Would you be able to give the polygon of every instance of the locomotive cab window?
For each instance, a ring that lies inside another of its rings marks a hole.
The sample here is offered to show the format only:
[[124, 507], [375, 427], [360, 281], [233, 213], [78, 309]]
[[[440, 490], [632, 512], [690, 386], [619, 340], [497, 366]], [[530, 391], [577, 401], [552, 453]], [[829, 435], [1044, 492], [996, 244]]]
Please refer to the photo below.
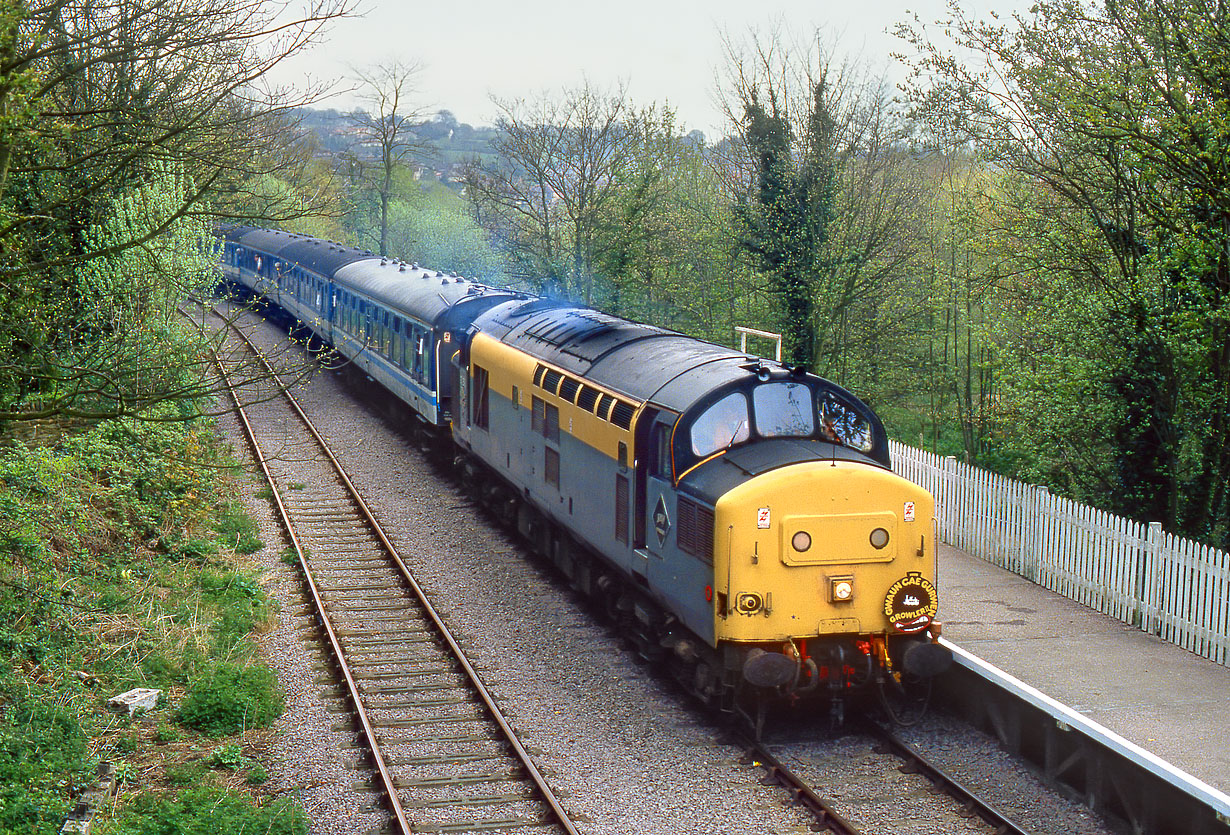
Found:
[[804, 384], [788, 382], [774, 382], [757, 386], [753, 391], [753, 399], [757, 432], [764, 437], [809, 437], [815, 432], [815, 419], [811, 389]]
[[672, 425], [660, 422], [653, 425], [649, 449], [649, 470], [650, 474], [663, 480], [672, 480], [671, 453], [671, 433]]
[[473, 414], [473, 424], [477, 427], [485, 430], [489, 429], [489, 372], [485, 369], [474, 365], [472, 408]]
[[824, 392], [817, 397], [817, 405], [820, 417], [820, 434], [824, 439], [866, 452], [871, 450], [874, 445], [873, 429], [870, 420], [852, 405], [843, 401], [832, 392]]
[[748, 402], [746, 396], [741, 392], [732, 392], [713, 404], [695, 419], [690, 430], [691, 451], [698, 457], [705, 457], [718, 451], [748, 440], [750, 432]]

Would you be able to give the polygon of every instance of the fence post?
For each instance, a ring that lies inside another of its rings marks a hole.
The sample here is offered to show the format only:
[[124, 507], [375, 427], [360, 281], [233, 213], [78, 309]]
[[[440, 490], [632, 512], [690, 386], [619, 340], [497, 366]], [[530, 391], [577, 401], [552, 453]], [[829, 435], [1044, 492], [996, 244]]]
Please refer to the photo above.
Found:
[[1022, 574], [1037, 584], [1042, 585], [1042, 576], [1043, 551], [1045, 543], [1045, 515], [1044, 510], [1049, 504], [1048, 500], [1050, 496], [1049, 488], [1043, 485], [1035, 485], [1032, 492], [1033, 516], [1030, 534], [1032, 540], [1029, 544], [1028, 563], [1022, 566]]
[[955, 546], [959, 545], [955, 534], [959, 527], [956, 522], [958, 485], [958, 480], [956, 472], [957, 460], [955, 456], [946, 456], [944, 460], [945, 504], [944, 509], [944, 529], [943, 536], [946, 543]]
[[1145, 577], [1147, 582], [1146, 594], [1142, 596], [1147, 605], [1142, 628], [1151, 634], [1160, 636], [1162, 631], [1162, 608], [1164, 601], [1163, 585], [1164, 577], [1164, 567], [1162, 556], [1163, 531], [1161, 522], [1149, 522], [1146, 543], [1146, 560], [1141, 572]]

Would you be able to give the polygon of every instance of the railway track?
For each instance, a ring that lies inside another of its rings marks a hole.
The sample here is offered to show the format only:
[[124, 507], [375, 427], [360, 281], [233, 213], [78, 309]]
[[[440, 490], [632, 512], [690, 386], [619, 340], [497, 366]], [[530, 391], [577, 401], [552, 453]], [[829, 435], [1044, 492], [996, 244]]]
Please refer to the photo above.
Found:
[[[874, 740], [879, 753], [890, 754], [900, 761], [899, 770], [908, 774], [920, 774], [929, 782], [932, 790], [945, 793], [959, 804], [955, 814], [968, 818], [978, 817], [995, 835], [1029, 835], [1025, 831], [969, 789], [884, 727], [869, 719], [861, 722], [861, 731]], [[878, 830], [862, 828], [839, 811], [841, 803], [823, 796], [823, 789], [813, 786], [765, 743], [741, 732], [736, 732], [732, 741], [744, 751], [742, 762], [759, 767], [765, 771], [765, 784], [775, 784], [785, 790], [792, 801], [807, 810], [814, 819], [816, 831], [826, 831], [840, 835], [867, 835]], [[919, 816], [918, 821], [926, 821], [926, 816]]]
[[[370, 764], [376, 789], [385, 799], [393, 832], [577, 833], [575, 825], [452, 634], [318, 432], [288, 391], [259, 393], [251, 410], [234, 389], [229, 389], [238, 416], [271, 490], [277, 514], [297, 557], [310, 603], [356, 724], [358, 740]], [[277, 377], [247, 336], [233, 329], [265, 366], [269, 381]], [[258, 420], [248, 419], [253, 408], [260, 411]]]
[[[468, 711], [483, 699], [444, 687], [446, 679], [463, 675], [461, 663], [420, 656], [419, 651], [438, 641], [428, 626], [431, 616], [403, 617], [388, 589], [400, 586], [402, 569], [382, 555], [381, 535], [351, 518], [362, 511], [338, 510], [336, 499], [321, 500], [334, 465], [325, 466], [307, 447], [319, 445], [315, 438], [298, 443], [287, 441], [288, 426], [307, 420], [278, 403], [278, 414], [262, 415], [260, 422], [276, 426], [265, 446], [280, 452], [268, 465], [277, 485], [274, 494], [298, 528], [297, 552], [327, 614], [344, 614], [328, 629], [351, 670], [341, 689], [357, 696], [355, 717], [376, 738], [380, 753], [370, 755], [379, 784], [387, 782], [391, 789], [380, 788], [396, 821], [392, 831], [447, 832], [482, 831], [576, 831], [572, 823], [559, 823], [530, 782], [516, 780], [524, 768], [511, 760], [503, 761], [491, 749], [504, 747], [498, 725]], [[790, 798], [813, 817], [816, 831], [885, 833], [907, 831], [860, 822], [859, 798], [848, 794], [826, 800], [822, 780], [808, 779], [790, 746], [762, 746], [742, 737], [733, 742], [745, 753], [744, 760], [765, 770], [765, 782], [784, 787]], [[901, 744], [883, 738], [882, 748], [895, 747], [903, 758], [902, 771], [919, 771], [958, 800], [948, 804], [952, 819], [980, 818], [987, 823], [941, 823], [920, 812], [915, 819], [931, 831], [1019, 833], [1024, 832]], [[363, 508], [362, 500], [350, 496], [339, 506]], [[693, 800], [702, 809], [704, 797]], [[457, 746], [446, 751], [441, 742]]]

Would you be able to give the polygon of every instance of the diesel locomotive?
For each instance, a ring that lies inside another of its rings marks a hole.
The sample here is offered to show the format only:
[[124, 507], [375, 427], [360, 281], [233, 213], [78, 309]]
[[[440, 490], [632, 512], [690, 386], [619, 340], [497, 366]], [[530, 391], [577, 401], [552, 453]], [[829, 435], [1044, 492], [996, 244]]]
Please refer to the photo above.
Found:
[[811, 373], [656, 327], [636, 323], [562, 301], [495, 287], [318, 239], [272, 230], [242, 227], [224, 233], [223, 275], [277, 305], [404, 403], [421, 436], [449, 445], [481, 500], [598, 605], [647, 658], [662, 661], [695, 695], [723, 709], [744, 712], [778, 699], [828, 698], [836, 717], [851, 694], [941, 672], [950, 659], [938, 639], [933, 499], [925, 490], [891, 473], [886, 431], [874, 412], [848, 391]]

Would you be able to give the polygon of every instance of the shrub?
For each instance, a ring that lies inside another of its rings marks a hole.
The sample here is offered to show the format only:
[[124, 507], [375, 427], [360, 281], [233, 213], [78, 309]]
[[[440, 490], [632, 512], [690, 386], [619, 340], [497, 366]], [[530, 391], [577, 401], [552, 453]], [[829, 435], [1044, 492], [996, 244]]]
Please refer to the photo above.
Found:
[[187, 763], [175, 764], [168, 764], [165, 769], [165, 777], [167, 782], [172, 785], [183, 786], [200, 783], [205, 775], [207, 769], [201, 761]]
[[215, 787], [200, 787], [185, 790], [176, 798], [143, 793], [127, 808], [113, 831], [119, 835], [242, 835], [306, 835], [310, 823], [300, 805], [285, 799], [259, 806], [247, 797]]
[[212, 751], [206, 761], [210, 767], [224, 769], [232, 771], [247, 767], [253, 763], [243, 755], [241, 745], [231, 743], [219, 747]]
[[85, 736], [76, 716], [63, 706], [24, 700], [10, 685], [0, 690], [0, 702], [16, 696], [17, 702], [0, 711], [0, 832], [30, 832], [37, 821], [49, 826], [57, 826], [71, 807], [65, 795], [64, 786], [68, 784], [85, 785], [92, 774], [93, 765]]
[[177, 721], [186, 727], [193, 728], [213, 738], [248, 728], [267, 726], [284, 711], [284, 701], [276, 676], [270, 668], [255, 664], [243, 667], [228, 663], [220, 663], [193, 680], [177, 714]]
[[163, 723], [156, 728], [153, 739], [156, 743], [163, 744], [178, 741], [180, 737], [180, 732], [171, 725]]

